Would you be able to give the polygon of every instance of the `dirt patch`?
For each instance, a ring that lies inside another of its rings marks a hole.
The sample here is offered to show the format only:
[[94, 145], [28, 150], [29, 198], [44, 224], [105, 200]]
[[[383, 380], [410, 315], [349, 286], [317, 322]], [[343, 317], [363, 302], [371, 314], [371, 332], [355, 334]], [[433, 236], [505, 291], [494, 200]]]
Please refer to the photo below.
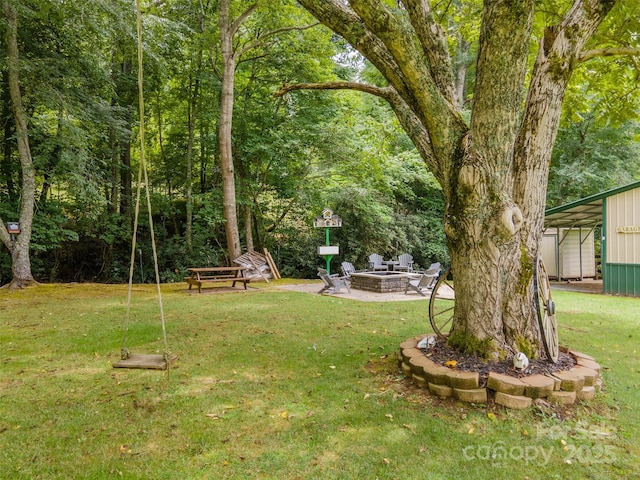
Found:
[[439, 338], [429, 350], [422, 349], [423, 353], [435, 363], [445, 366], [445, 362], [456, 361], [455, 369], [463, 371], [478, 372], [480, 376], [480, 388], [486, 387], [487, 377], [491, 371], [519, 378], [537, 374], [548, 374], [561, 371], [567, 371], [574, 367], [576, 363], [574, 358], [570, 355], [560, 352], [557, 363], [553, 363], [545, 359], [535, 360], [529, 360], [529, 366], [523, 371], [515, 370], [512, 359], [499, 362], [489, 362], [475, 355], [466, 354], [452, 348], [447, 345], [445, 340]]

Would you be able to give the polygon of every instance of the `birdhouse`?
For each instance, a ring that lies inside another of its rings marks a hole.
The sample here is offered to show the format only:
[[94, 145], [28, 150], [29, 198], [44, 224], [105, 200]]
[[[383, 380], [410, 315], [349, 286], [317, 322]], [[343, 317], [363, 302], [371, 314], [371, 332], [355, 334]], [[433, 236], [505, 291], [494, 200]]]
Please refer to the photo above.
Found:
[[7, 232], [11, 235], [15, 235], [20, 234], [21, 230], [18, 222], [7, 222], [6, 226]]
[[334, 214], [332, 210], [327, 208], [323, 210], [322, 215], [317, 216], [314, 220], [314, 227], [318, 228], [327, 227], [342, 227], [342, 220], [340, 216]]

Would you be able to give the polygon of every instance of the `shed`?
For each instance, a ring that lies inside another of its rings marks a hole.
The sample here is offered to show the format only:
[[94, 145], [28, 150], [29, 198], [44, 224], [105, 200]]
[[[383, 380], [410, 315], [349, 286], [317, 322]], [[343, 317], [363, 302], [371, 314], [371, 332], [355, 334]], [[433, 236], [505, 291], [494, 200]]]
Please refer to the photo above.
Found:
[[542, 247], [542, 255], [548, 275], [551, 279], [564, 280], [592, 278], [597, 278], [597, 266], [598, 260], [595, 254], [595, 242], [594, 229], [548, 228], [543, 232]]
[[548, 238], [554, 230], [559, 240], [566, 231], [573, 232], [566, 238], [575, 237], [579, 240], [566, 243], [580, 250], [577, 254], [569, 252], [564, 254], [578, 259], [583, 275], [578, 277], [565, 277], [561, 267], [559, 249], [554, 252], [549, 252], [551, 242], [543, 240], [543, 257], [547, 264], [549, 257], [556, 261], [555, 273], [558, 278], [581, 278], [589, 275], [583, 274], [590, 268], [588, 264], [596, 264], [595, 256], [588, 255], [584, 251], [585, 242], [589, 243], [588, 237], [599, 229], [600, 233], [603, 288], [605, 293], [635, 296], [640, 296], [640, 180], [630, 184], [587, 197], [561, 206], [548, 209], [545, 213], [545, 233]]

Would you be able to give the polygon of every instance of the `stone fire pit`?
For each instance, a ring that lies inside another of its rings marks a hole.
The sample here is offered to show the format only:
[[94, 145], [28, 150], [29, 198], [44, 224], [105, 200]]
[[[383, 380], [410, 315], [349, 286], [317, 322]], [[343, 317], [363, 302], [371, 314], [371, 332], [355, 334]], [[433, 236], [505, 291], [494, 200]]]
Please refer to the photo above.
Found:
[[351, 288], [379, 293], [396, 292], [404, 292], [411, 276], [403, 272], [385, 271], [379, 271], [375, 272], [351, 273], [350, 278]]

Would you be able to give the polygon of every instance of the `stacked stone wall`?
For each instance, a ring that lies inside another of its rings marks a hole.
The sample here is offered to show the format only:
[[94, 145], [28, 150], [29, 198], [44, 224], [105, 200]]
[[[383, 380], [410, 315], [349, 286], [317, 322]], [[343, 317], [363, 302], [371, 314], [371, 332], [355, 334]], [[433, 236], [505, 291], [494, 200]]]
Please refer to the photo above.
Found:
[[491, 397], [497, 404], [514, 409], [524, 409], [530, 407], [536, 399], [542, 398], [552, 403], [566, 405], [593, 398], [602, 385], [600, 366], [593, 357], [567, 348], [560, 348], [563, 352], [572, 356], [577, 364], [569, 370], [544, 375], [540, 374], [517, 377], [494, 372], [490, 372], [485, 386], [480, 386], [480, 375], [476, 372], [468, 372], [451, 369], [433, 362], [416, 346], [425, 336], [421, 336], [406, 341], [401, 344], [398, 356], [398, 361], [403, 372], [417, 387], [427, 389], [434, 395], [441, 397], [451, 397], [464, 402], [486, 404]]

